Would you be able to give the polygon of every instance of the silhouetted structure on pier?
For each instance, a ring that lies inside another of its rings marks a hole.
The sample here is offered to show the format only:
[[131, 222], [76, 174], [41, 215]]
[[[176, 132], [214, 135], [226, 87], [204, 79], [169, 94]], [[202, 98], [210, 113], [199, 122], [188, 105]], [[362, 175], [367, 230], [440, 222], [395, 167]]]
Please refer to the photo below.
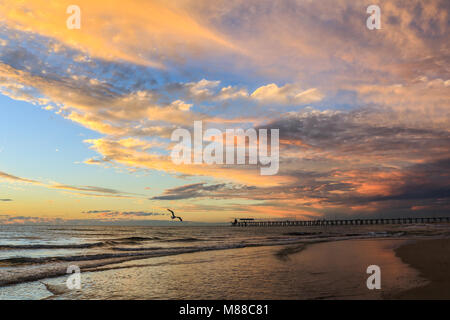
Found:
[[286, 220], [268, 221], [245, 219], [236, 220], [230, 224], [233, 226], [244, 227], [249, 227], [253, 226], [258, 227], [283, 226], [333, 226], [356, 225], [367, 225], [390, 224], [402, 224], [425, 223], [429, 223], [450, 222], [450, 217], [436, 217], [422, 218], [385, 218], [363, 219], [340, 219], [328, 220], [324, 219], [320, 220], [310, 220], [306, 221], [298, 220]]

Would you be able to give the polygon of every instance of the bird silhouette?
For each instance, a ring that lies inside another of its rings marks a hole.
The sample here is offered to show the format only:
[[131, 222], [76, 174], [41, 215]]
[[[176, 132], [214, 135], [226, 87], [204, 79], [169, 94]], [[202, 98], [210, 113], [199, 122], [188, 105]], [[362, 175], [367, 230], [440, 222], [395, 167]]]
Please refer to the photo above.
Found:
[[174, 219], [178, 219], [182, 222], [183, 221], [181, 217], [177, 216], [175, 216], [174, 211], [173, 211], [169, 209], [166, 209], [171, 213], [171, 217], [172, 221]]

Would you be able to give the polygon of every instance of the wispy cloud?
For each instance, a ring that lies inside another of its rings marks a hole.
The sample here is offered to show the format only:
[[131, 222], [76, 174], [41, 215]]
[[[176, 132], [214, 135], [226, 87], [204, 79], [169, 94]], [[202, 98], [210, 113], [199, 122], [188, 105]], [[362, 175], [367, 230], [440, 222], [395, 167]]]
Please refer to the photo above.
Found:
[[95, 215], [103, 217], [120, 218], [141, 217], [162, 216], [166, 216], [169, 214], [165, 213], [152, 212], [144, 211], [126, 211], [106, 210], [92, 210], [88, 211], [85, 211], [81, 213], [92, 215]]
[[[137, 195], [125, 192], [113, 189], [100, 187], [90, 186], [75, 186], [67, 185], [56, 183], [45, 183], [33, 180], [12, 175], [4, 172], [0, 172], [0, 179], [4, 179], [8, 181], [15, 182], [37, 185], [51, 189], [56, 189], [63, 190], [77, 194], [82, 196], [103, 197], [131, 198]], [[5, 199], [3, 201], [7, 201], [10, 199]]]
[[34, 180], [23, 178], [16, 176], [3, 172], [0, 171], [0, 178], [5, 179], [10, 181], [14, 181], [27, 183], [36, 184], [42, 184], [39, 182]]

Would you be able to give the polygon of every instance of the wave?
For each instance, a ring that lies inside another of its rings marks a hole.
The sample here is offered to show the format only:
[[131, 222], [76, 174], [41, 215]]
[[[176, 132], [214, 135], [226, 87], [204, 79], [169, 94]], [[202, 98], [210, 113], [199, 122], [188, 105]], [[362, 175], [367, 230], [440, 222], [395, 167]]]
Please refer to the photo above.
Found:
[[322, 232], [290, 232], [286, 233], [283, 233], [283, 235], [298, 236], [310, 236], [314, 235], [315, 236], [319, 234], [322, 234]]
[[[169, 248], [159, 247], [132, 247], [128, 248], [122, 247], [113, 247], [112, 250], [117, 251], [149, 251], [156, 250], [167, 249]], [[176, 247], [179, 248], [181, 247]]]
[[[115, 264], [133, 260], [144, 259], [155, 257], [167, 256], [188, 253], [211, 250], [217, 250], [230, 249], [233, 247], [204, 247], [202, 248], [194, 247], [188, 248], [177, 248], [162, 250], [126, 253], [110, 254], [99, 254], [79, 256], [57, 257], [36, 258], [22, 257], [18, 257], [0, 260], [0, 266], [5, 267], [13, 267], [14, 272], [11, 272], [11, 268], [0, 269], [0, 286], [6, 286], [25, 282], [34, 281], [66, 275], [67, 267], [71, 264], [76, 264], [83, 271], [89, 270], [89, 272], [95, 271], [95, 268], [107, 265]], [[242, 245], [237, 245], [236, 248]]]
[[125, 238], [115, 239], [115, 241], [131, 241], [138, 242], [145, 241], [158, 240], [161, 238], [157, 237], [127, 237]]
[[61, 244], [63, 245], [52, 244], [46, 245], [46, 244], [24, 245], [0, 245], [0, 250], [27, 250], [50, 249], [78, 249], [91, 248], [104, 246], [107, 244], [104, 242], [97, 242], [95, 243], [73, 244]]
[[69, 290], [65, 284], [61, 285], [62, 284], [56, 285], [47, 283], [40, 281], [50, 293], [51, 293], [55, 296], [60, 295], [65, 293]]
[[117, 254], [111, 253], [96, 254], [86, 255], [61, 256], [47, 257], [39, 257], [35, 258], [31, 257], [16, 257], [4, 259], [0, 259], [0, 266], [9, 266], [29, 264], [39, 264], [61, 262], [75, 262], [82, 261], [99, 260], [115, 258], [132, 257], [144, 255], [152, 255], [148, 252], [139, 253], [118, 253]]
[[306, 247], [306, 245], [304, 244], [299, 244], [301, 245], [291, 246], [285, 247], [281, 249], [277, 252], [275, 254], [276, 257], [281, 260], [284, 261], [288, 260], [290, 255], [303, 251]]
[[202, 241], [202, 239], [195, 238], [189, 237], [191, 238], [184, 238], [172, 239], [164, 240], [164, 242], [189, 242]]
[[98, 242], [91, 243], [71, 244], [43, 244], [21, 245], [0, 245], [0, 250], [28, 250], [51, 249], [86, 249], [98, 247], [110, 246], [120, 244], [137, 244], [141, 242], [147, 241], [160, 240], [160, 237], [128, 237], [126, 238], [112, 239], [108, 239]]

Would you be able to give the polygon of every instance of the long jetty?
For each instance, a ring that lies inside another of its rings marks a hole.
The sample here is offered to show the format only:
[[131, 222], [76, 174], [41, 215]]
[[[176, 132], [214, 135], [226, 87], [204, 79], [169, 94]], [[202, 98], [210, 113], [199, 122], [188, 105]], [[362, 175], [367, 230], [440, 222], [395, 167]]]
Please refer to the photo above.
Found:
[[270, 227], [293, 226], [302, 226], [306, 227], [315, 226], [334, 226], [357, 225], [368, 225], [391, 224], [404, 224], [427, 223], [435, 223], [450, 222], [450, 217], [417, 217], [411, 218], [390, 218], [388, 219], [384, 218], [362, 219], [337, 219], [329, 220], [325, 219], [317, 220], [282, 220], [270, 221], [246, 219], [236, 220], [230, 224], [233, 226], [242, 227]]

